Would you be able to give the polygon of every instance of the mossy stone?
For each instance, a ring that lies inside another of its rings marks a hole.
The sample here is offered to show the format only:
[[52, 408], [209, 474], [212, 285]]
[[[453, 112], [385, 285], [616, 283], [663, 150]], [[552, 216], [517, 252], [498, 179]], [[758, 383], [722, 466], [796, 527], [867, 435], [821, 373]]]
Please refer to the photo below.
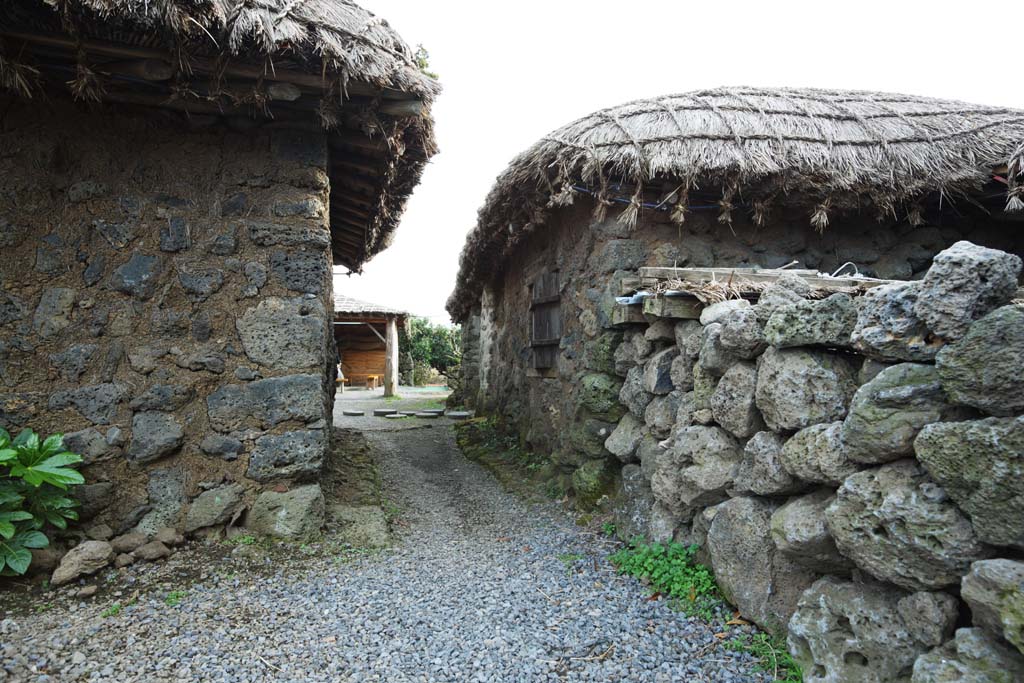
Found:
[[625, 412], [625, 408], [619, 403], [619, 395], [622, 385], [622, 381], [616, 377], [600, 373], [593, 373], [584, 376], [580, 383], [580, 392], [579, 405], [595, 417], [600, 417], [610, 422], [617, 422]]
[[576, 505], [582, 510], [593, 510], [602, 496], [609, 494], [614, 490], [615, 474], [613, 467], [608, 459], [596, 459], [587, 461], [573, 472], [572, 479], [572, 487], [576, 495]]
[[615, 352], [624, 337], [621, 332], [605, 332], [584, 344], [584, 366], [589, 370], [610, 375], [615, 375]]

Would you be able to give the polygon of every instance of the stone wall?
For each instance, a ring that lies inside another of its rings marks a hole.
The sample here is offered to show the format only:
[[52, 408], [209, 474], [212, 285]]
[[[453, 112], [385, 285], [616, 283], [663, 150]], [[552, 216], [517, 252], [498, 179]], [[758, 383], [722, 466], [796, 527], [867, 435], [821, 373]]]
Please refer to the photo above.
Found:
[[[148, 111], [135, 115], [49, 103], [45, 106], [3, 99], [0, 126], [0, 356], [0, 425], [12, 431], [27, 426], [44, 433], [63, 432], [70, 447], [85, 456], [82, 517], [122, 530], [150, 532], [167, 525], [190, 531], [225, 523], [251, 505], [262, 489], [316, 481], [327, 446], [333, 386], [329, 376], [331, 333], [327, 153], [324, 135], [283, 130], [237, 132]], [[268, 498], [256, 507], [278, 505]]]

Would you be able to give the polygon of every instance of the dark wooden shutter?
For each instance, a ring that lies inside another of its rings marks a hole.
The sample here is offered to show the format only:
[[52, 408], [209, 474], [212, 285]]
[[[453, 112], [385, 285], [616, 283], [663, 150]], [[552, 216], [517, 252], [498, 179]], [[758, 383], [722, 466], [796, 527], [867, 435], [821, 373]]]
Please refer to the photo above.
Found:
[[555, 271], [543, 274], [535, 282], [531, 290], [531, 345], [533, 353], [533, 368], [542, 369], [555, 367], [562, 335], [562, 322], [561, 318], [559, 273]]

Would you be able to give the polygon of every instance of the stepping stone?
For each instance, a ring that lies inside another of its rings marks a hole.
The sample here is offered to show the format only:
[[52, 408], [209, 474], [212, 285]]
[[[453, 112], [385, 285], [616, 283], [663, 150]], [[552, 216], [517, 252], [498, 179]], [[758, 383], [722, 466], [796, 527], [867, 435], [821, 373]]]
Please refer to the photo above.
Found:
[[392, 409], [373, 409], [373, 415], [379, 417], [384, 417], [396, 414], [398, 410]]
[[445, 414], [447, 417], [453, 420], [466, 420], [472, 418], [472, 413], [465, 411], [451, 411]]
[[400, 414], [404, 416], [415, 416], [419, 413], [416, 411], [400, 411]]
[[409, 416], [399, 413], [392, 413], [394, 414], [389, 414], [384, 416], [386, 420], [387, 419], [404, 419]]
[[343, 410], [343, 416], [364, 416], [366, 411], [351, 410]]
[[416, 414], [416, 417], [427, 419], [438, 419], [441, 415], [440, 413], [432, 412], [421, 411]]
[[444, 409], [425, 409], [418, 412], [425, 413], [433, 414], [439, 416], [444, 414]]

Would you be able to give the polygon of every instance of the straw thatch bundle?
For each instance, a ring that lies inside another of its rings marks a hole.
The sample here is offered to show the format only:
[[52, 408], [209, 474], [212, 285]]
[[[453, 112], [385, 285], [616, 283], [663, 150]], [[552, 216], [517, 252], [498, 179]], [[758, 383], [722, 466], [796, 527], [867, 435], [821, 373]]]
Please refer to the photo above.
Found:
[[1007, 207], [1007, 211], [1024, 211], [1024, 143], [1023, 141], [1010, 158], [1008, 169], [1009, 182], [1009, 187]]
[[456, 289], [447, 306], [456, 319], [464, 318], [486, 278], [497, 271], [505, 255], [532, 230], [543, 224], [550, 209], [571, 203], [579, 192], [595, 195], [598, 220], [616, 200], [625, 207], [619, 219], [631, 225], [644, 206], [671, 206], [674, 221], [684, 222], [691, 193], [714, 191], [723, 223], [741, 203], [749, 208], [755, 222], [761, 223], [774, 202], [806, 207], [812, 225], [823, 230], [832, 215], [851, 209], [873, 208], [880, 216], [919, 215], [918, 202], [935, 191], [949, 197], [975, 192], [992, 177], [993, 167], [1004, 164], [1024, 134], [1024, 111], [896, 94], [830, 90], [738, 87], [716, 89], [636, 101], [593, 113], [551, 133], [515, 159], [498, 178], [463, 249]]

